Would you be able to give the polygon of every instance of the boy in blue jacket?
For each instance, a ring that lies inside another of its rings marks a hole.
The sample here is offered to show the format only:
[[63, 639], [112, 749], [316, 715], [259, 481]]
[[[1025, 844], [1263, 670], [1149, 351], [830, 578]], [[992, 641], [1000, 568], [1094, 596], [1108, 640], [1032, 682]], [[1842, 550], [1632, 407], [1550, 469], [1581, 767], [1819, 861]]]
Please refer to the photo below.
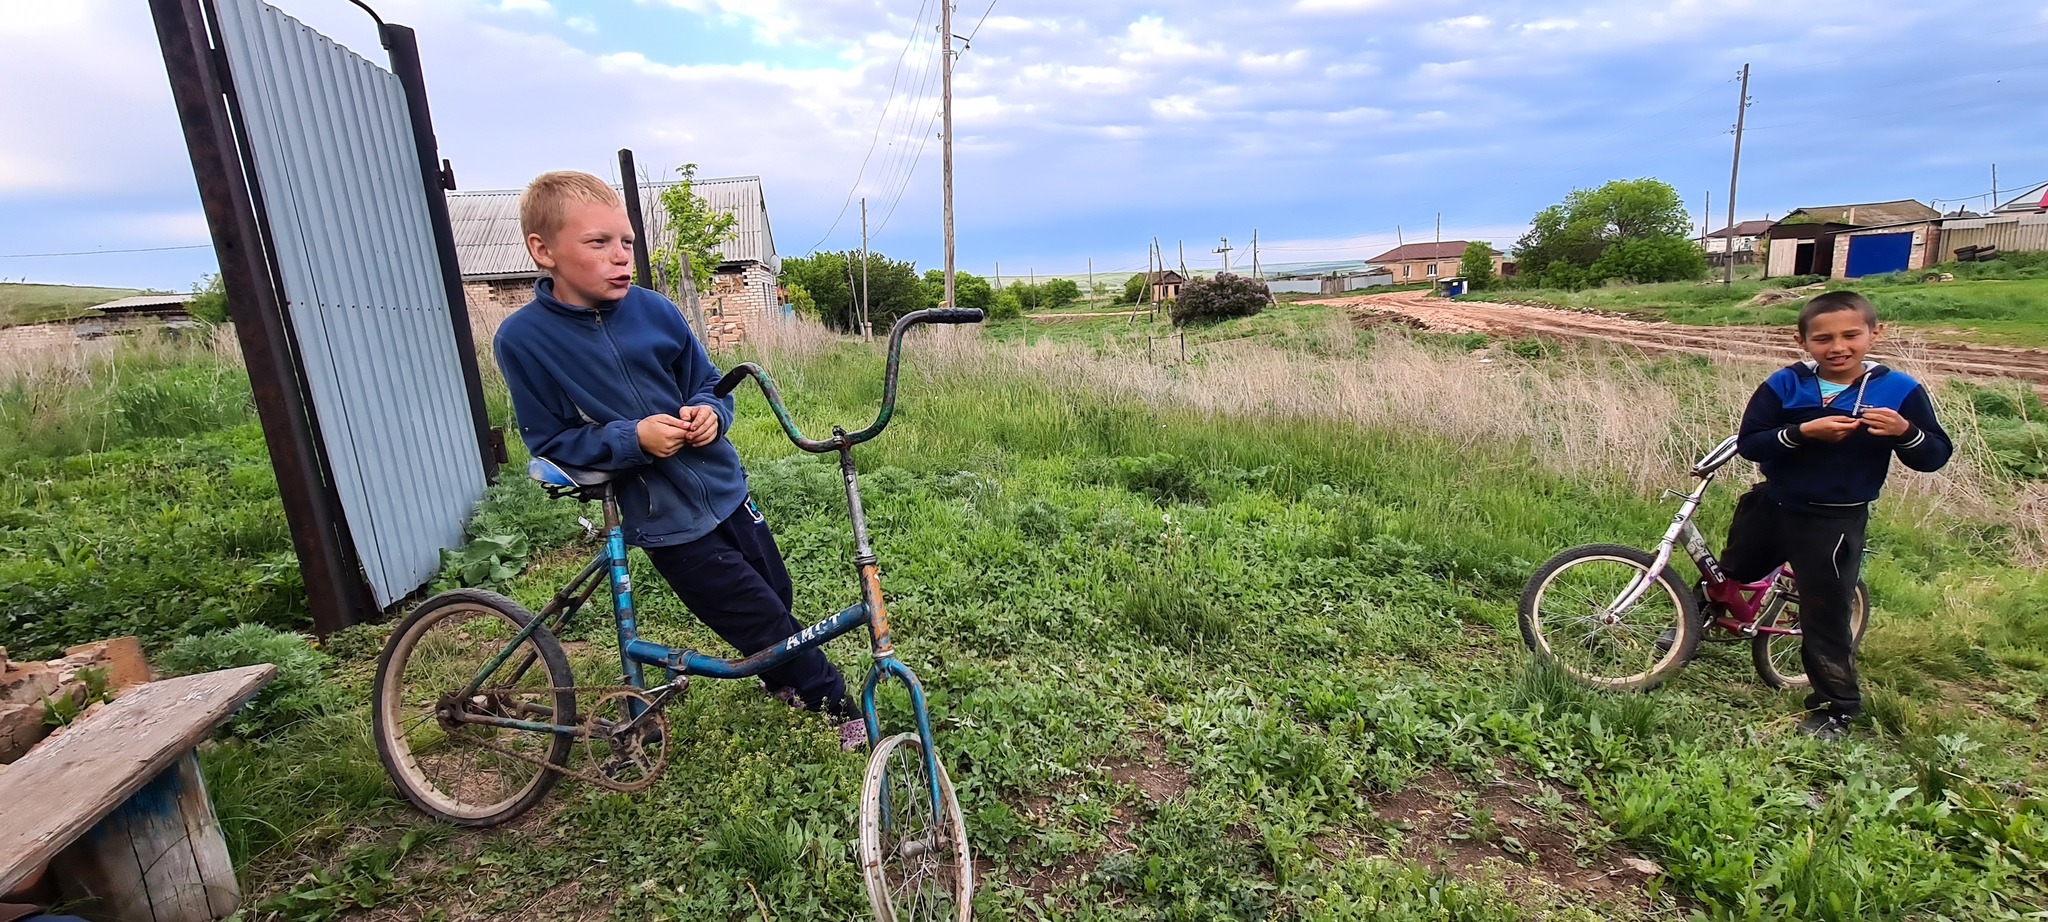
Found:
[[[690, 611], [745, 656], [767, 648], [802, 629], [791, 613], [793, 586], [770, 530], [749, 494], [745, 469], [725, 433], [732, 422], [733, 400], [711, 395], [720, 374], [674, 304], [655, 292], [632, 286], [634, 235], [617, 191], [590, 173], [560, 171], [543, 174], [530, 184], [520, 199], [521, 227], [530, 256], [548, 274], [536, 283], [534, 300], [507, 318], [496, 335], [494, 353], [510, 390], [521, 436], [532, 454], [573, 466], [621, 473], [614, 481], [627, 543], [641, 548]], [[762, 677], [776, 698], [828, 714], [838, 722], [842, 744], [851, 749], [866, 742], [864, 725], [849, 703], [840, 673], [814, 648]]]
[[1764, 480], [1738, 500], [1722, 563], [1728, 576], [1743, 582], [1759, 580], [1781, 564], [1791, 563], [1800, 599], [1801, 657], [1812, 687], [1800, 729], [1823, 740], [1838, 740], [1862, 710], [1850, 616], [1864, 548], [1869, 504], [1878, 497], [1894, 454], [1912, 470], [1939, 471], [1952, 456], [1952, 442], [1939, 424], [1926, 390], [1910, 376], [1864, 358], [1883, 330], [1873, 306], [1860, 294], [1841, 290], [1814, 297], [1799, 315], [1797, 340], [1811, 357], [1775, 372], [1754, 392], [1740, 425], [1739, 454], [1759, 464]]

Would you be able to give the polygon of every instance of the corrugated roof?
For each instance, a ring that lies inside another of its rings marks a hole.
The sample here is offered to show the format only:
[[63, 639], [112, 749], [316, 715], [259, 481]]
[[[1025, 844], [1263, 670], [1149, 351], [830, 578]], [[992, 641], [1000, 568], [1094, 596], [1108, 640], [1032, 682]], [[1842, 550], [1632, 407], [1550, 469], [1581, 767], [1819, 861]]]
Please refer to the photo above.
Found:
[[1997, 207], [1994, 213], [2027, 213], [2048, 208], [2048, 183], [2044, 183]]
[[[1733, 235], [1739, 237], [1749, 237], [1760, 236], [1777, 222], [1768, 220], [1752, 220], [1739, 223], [1732, 230]], [[1730, 236], [1731, 230], [1725, 227], [1706, 235], [1711, 239], [1720, 239]]]
[[1446, 259], [1462, 257], [1469, 241], [1450, 241], [1408, 244], [1394, 248], [1378, 256], [1366, 260], [1368, 264], [1423, 259]]
[[1789, 214], [1785, 220], [1790, 223], [1796, 215], [1812, 219], [1812, 223], [1833, 223], [1861, 227], [1894, 224], [1936, 219], [1941, 216], [1937, 210], [1914, 200], [1893, 201], [1835, 206], [1821, 206], [1801, 208]]
[[124, 298], [96, 305], [91, 309], [107, 313], [144, 312], [181, 309], [193, 299], [193, 294], [153, 294]]
[[[450, 193], [447, 197], [461, 272], [465, 278], [527, 277], [539, 274], [526, 249], [518, 218], [519, 190]], [[711, 209], [736, 216], [734, 228], [719, 248], [726, 264], [758, 262], [779, 273], [779, 263], [772, 237], [761, 180], [758, 176], [693, 180], [692, 189]], [[644, 214], [651, 220], [660, 213], [659, 194], [675, 182], [645, 183], [640, 188]]]

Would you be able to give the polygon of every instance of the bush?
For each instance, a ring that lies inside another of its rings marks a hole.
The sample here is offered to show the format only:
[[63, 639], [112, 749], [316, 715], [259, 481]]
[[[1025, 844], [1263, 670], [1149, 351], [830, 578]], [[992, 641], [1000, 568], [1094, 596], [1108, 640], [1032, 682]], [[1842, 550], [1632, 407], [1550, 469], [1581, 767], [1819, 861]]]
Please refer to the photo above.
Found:
[[1260, 281], [1232, 274], [1222, 274], [1210, 280], [1190, 280], [1181, 287], [1180, 294], [1169, 310], [1174, 326], [1214, 322], [1229, 318], [1253, 316], [1261, 312], [1269, 303], [1270, 293], [1266, 284]]
[[233, 629], [180, 639], [159, 658], [158, 667], [168, 675], [185, 675], [267, 663], [277, 666], [278, 673], [236, 716], [229, 727], [235, 735], [250, 739], [264, 736], [298, 721], [332, 714], [344, 704], [342, 691], [328, 682], [321, 671], [330, 658], [313, 647], [307, 635], [280, 631], [263, 625], [245, 624]]
[[1052, 279], [1040, 285], [1040, 296], [1046, 308], [1058, 308], [1077, 301], [1082, 294], [1078, 283], [1068, 279]]
[[1015, 291], [1006, 289], [995, 294], [992, 300], [992, 305], [989, 311], [989, 319], [994, 320], [1014, 320], [1023, 317], [1023, 307]]
[[1705, 278], [1707, 269], [1704, 257], [1698, 246], [1687, 238], [1658, 236], [1622, 240], [1608, 247], [1591, 268], [1591, 275], [1599, 280], [1624, 279], [1641, 283], [1650, 283]]
[[1114, 301], [1119, 304], [1137, 304], [1142, 300], [1146, 287], [1146, 276], [1142, 274], [1134, 274], [1127, 279], [1120, 293]]

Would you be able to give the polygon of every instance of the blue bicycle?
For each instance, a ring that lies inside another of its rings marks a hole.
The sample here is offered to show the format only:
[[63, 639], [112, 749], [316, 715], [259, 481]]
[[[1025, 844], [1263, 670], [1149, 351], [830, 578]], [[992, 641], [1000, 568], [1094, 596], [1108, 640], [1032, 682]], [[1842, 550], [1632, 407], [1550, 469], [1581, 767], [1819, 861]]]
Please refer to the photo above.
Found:
[[[871, 753], [862, 791], [859, 838], [863, 873], [873, 911], [879, 920], [968, 920], [973, 872], [964, 821], [950, 780], [936, 753], [923, 690], [911, 669], [896, 658], [851, 450], [883, 432], [893, 414], [903, 334], [920, 323], [979, 323], [980, 310], [944, 308], [914, 312], [898, 320], [889, 337], [883, 403], [874, 424], [851, 434], [837, 427], [827, 439], [808, 439], [795, 426], [771, 378], [759, 366], [745, 362], [724, 375], [715, 392], [722, 398], [747, 377], [756, 379], [789, 440], [808, 453], [838, 453], [855, 546], [861, 601], [753, 656], [729, 661], [639, 638], [625, 545], [610, 473], [576, 469], [535, 457], [528, 472], [554, 495], [602, 503], [604, 548], [536, 615], [504, 596], [471, 588], [442, 593], [426, 601], [396, 627], [381, 656], [373, 688], [374, 728], [380, 760], [404, 796], [420, 810], [455, 825], [481, 827], [505, 823], [537, 804], [564, 775], [617, 791], [641, 791], [655, 783], [677, 742], [663, 713], [695, 677], [749, 679], [863, 625], [867, 627], [873, 658], [860, 695]], [[580, 685], [558, 636], [603, 583], [611, 588], [623, 685]], [[882, 738], [875, 695], [884, 677], [901, 681], [907, 690], [916, 730]]]

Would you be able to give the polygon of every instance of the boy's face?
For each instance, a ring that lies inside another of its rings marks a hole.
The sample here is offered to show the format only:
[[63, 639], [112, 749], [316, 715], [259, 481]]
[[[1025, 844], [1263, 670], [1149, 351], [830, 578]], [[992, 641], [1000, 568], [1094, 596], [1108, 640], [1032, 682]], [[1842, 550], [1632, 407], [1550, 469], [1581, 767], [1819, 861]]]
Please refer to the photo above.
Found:
[[569, 206], [564, 223], [553, 235], [528, 234], [526, 242], [531, 257], [553, 277], [555, 297], [567, 304], [588, 308], [624, 299], [632, 282], [634, 241], [630, 223], [622, 207], [578, 200]]
[[1862, 372], [1862, 363], [1883, 329], [1882, 323], [1873, 329], [1858, 310], [1839, 310], [1812, 317], [1804, 335], [1795, 334], [1797, 341], [1818, 364], [1818, 371], [1821, 376], [1837, 383], [1849, 382]]

